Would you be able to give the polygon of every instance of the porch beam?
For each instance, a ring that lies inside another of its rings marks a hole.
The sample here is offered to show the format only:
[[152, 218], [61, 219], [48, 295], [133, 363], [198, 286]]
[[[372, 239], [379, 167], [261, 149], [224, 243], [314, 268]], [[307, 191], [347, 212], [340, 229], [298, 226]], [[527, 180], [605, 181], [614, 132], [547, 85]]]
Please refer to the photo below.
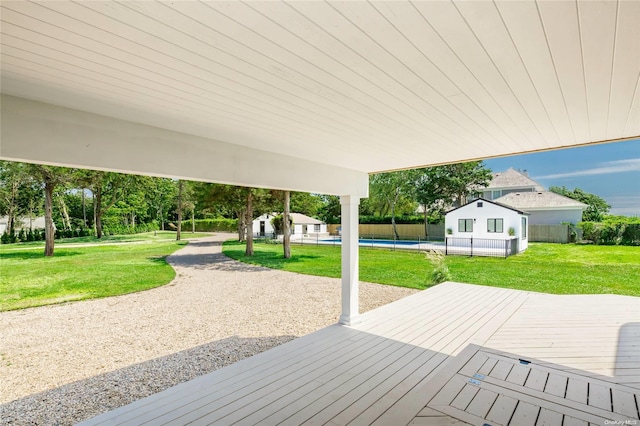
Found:
[[242, 186], [338, 195], [347, 193], [366, 197], [368, 190], [368, 173], [321, 163], [303, 158], [298, 158], [267, 151], [244, 146], [97, 114], [7, 95], [1, 95], [1, 134], [0, 159], [74, 167], [220, 183]]
[[348, 195], [340, 197], [341, 207], [342, 242], [341, 246], [342, 274], [342, 313], [339, 320], [340, 324], [351, 326], [360, 322], [359, 313], [359, 233], [358, 225], [359, 219], [359, 207], [360, 197], [352, 195]]

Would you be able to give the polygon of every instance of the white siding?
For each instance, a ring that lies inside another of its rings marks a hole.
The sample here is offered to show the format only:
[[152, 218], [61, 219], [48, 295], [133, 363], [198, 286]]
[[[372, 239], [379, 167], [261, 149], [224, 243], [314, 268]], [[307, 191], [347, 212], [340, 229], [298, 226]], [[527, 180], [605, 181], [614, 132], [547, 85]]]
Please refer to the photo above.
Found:
[[534, 225], [544, 224], [545, 225], [560, 224], [564, 222], [575, 224], [582, 220], [582, 210], [580, 208], [572, 210], [551, 210], [529, 211], [530, 215], [529, 219], [531, 224]]
[[[447, 214], [445, 220], [445, 226], [447, 230], [452, 229], [451, 237], [466, 238], [476, 238], [499, 239], [503, 240], [510, 237], [508, 233], [509, 228], [513, 228], [515, 232], [515, 236], [519, 239], [519, 251], [526, 249], [528, 245], [528, 231], [523, 239], [522, 226], [522, 218], [528, 216], [520, 214], [516, 211], [482, 200], [476, 200]], [[495, 232], [488, 232], [488, 219], [503, 219], [503, 232], [499, 233]], [[473, 226], [473, 232], [459, 232], [458, 227], [458, 223], [459, 219], [471, 219], [474, 221]], [[482, 203], [482, 207], [478, 207], [478, 203]]]
[[253, 221], [253, 233], [256, 234], [260, 233], [260, 223], [265, 221], [265, 234], [268, 235], [273, 234], [275, 231], [271, 222], [274, 216], [270, 214], [264, 214]]

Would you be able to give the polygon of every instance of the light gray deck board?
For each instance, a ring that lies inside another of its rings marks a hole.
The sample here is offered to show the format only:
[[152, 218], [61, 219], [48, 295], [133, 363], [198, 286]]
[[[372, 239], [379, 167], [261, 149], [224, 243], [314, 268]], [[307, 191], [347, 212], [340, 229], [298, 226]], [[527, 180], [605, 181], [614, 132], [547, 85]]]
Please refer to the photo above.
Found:
[[[331, 326], [235, 364], [89, 420], [84, 424], [183, 424], [192, 419], [197, 423], [236, 424], [320, 424], [339, 425], [434, 424], [435, 419], [442, 424], [459, 424], [448, 415], [424, 416], [435, 412], [425, 409], [425, 396], [430, 390], [437, 372], [453, 362], [455, 356], [470, 343], [538, 359], [540, 368], [524, 376], [520, 367], [485, 358], [475, 360], [478, 373], [507, 380], [542, 394], [541, 390], [582, 402], [584, 391], [572, 378], [574, 373], [612, 383], [613, 401], [596, 389], [592, 403], [602, 407], [613, 404], [618, 413], [632, 416], [635, 402], [629, 391], [616, 393], [615, 383], [640, 387], [640, 298], [616, 296], [555, 296], [463, 284], [445, 283], [363, 315], [363, 322], [353, 327]], [[487, 410], [493, 418], [503, 420], [509, 410], [506, 396], [497, 397], [487, 406], [491, 395], [477, 391], [468, 403]], [[552, 424], [559, 411], [556, 405], [541, 408], [538, 424]], [[543, 367], [560, 364], [566, 377], [547, 375]], [[451, 396], [461, 404], [473, 393], [471, 389]], [[565, 424], [584, 421], [572, 418], [570, 409], [565, 418]], [[512, 414], [525, 415], [525, 406], [517, 413]]]

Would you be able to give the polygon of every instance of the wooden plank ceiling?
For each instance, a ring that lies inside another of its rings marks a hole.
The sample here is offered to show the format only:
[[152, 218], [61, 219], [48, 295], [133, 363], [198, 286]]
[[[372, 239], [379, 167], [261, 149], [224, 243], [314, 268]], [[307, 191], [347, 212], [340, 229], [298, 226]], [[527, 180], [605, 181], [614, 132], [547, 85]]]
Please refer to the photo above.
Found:
[[364, 172], [390, 170], [635, 137], [640, 136], [640, 1], [525, 1], [261, 2], [131, 1], [115, 2], [1, 1], [2, 93], [136, 122], [257, 149]]

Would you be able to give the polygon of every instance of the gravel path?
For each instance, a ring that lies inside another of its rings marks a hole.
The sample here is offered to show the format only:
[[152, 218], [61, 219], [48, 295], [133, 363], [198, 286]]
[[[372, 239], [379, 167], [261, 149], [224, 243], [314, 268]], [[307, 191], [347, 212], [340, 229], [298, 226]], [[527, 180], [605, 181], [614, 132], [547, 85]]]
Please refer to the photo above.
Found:
[[[177, 272], [177, 278], [167, 286], [129, 295], [0, 313], [0, 404], [0, 424], [22, 425], [45, 424], [69, 424], [86, 419], [235, 362], [336, 322], [340, 312], [340, 280], [308, 276], [237, 263], [221, 254], [221, 241], [232, 238], [234, 234], [219, 234], [215, 236], [193, 241], [167, 259]], [[360, 289], [361, 311], [366, 311], [412, 294], [415, 290], [362, 282]]]

